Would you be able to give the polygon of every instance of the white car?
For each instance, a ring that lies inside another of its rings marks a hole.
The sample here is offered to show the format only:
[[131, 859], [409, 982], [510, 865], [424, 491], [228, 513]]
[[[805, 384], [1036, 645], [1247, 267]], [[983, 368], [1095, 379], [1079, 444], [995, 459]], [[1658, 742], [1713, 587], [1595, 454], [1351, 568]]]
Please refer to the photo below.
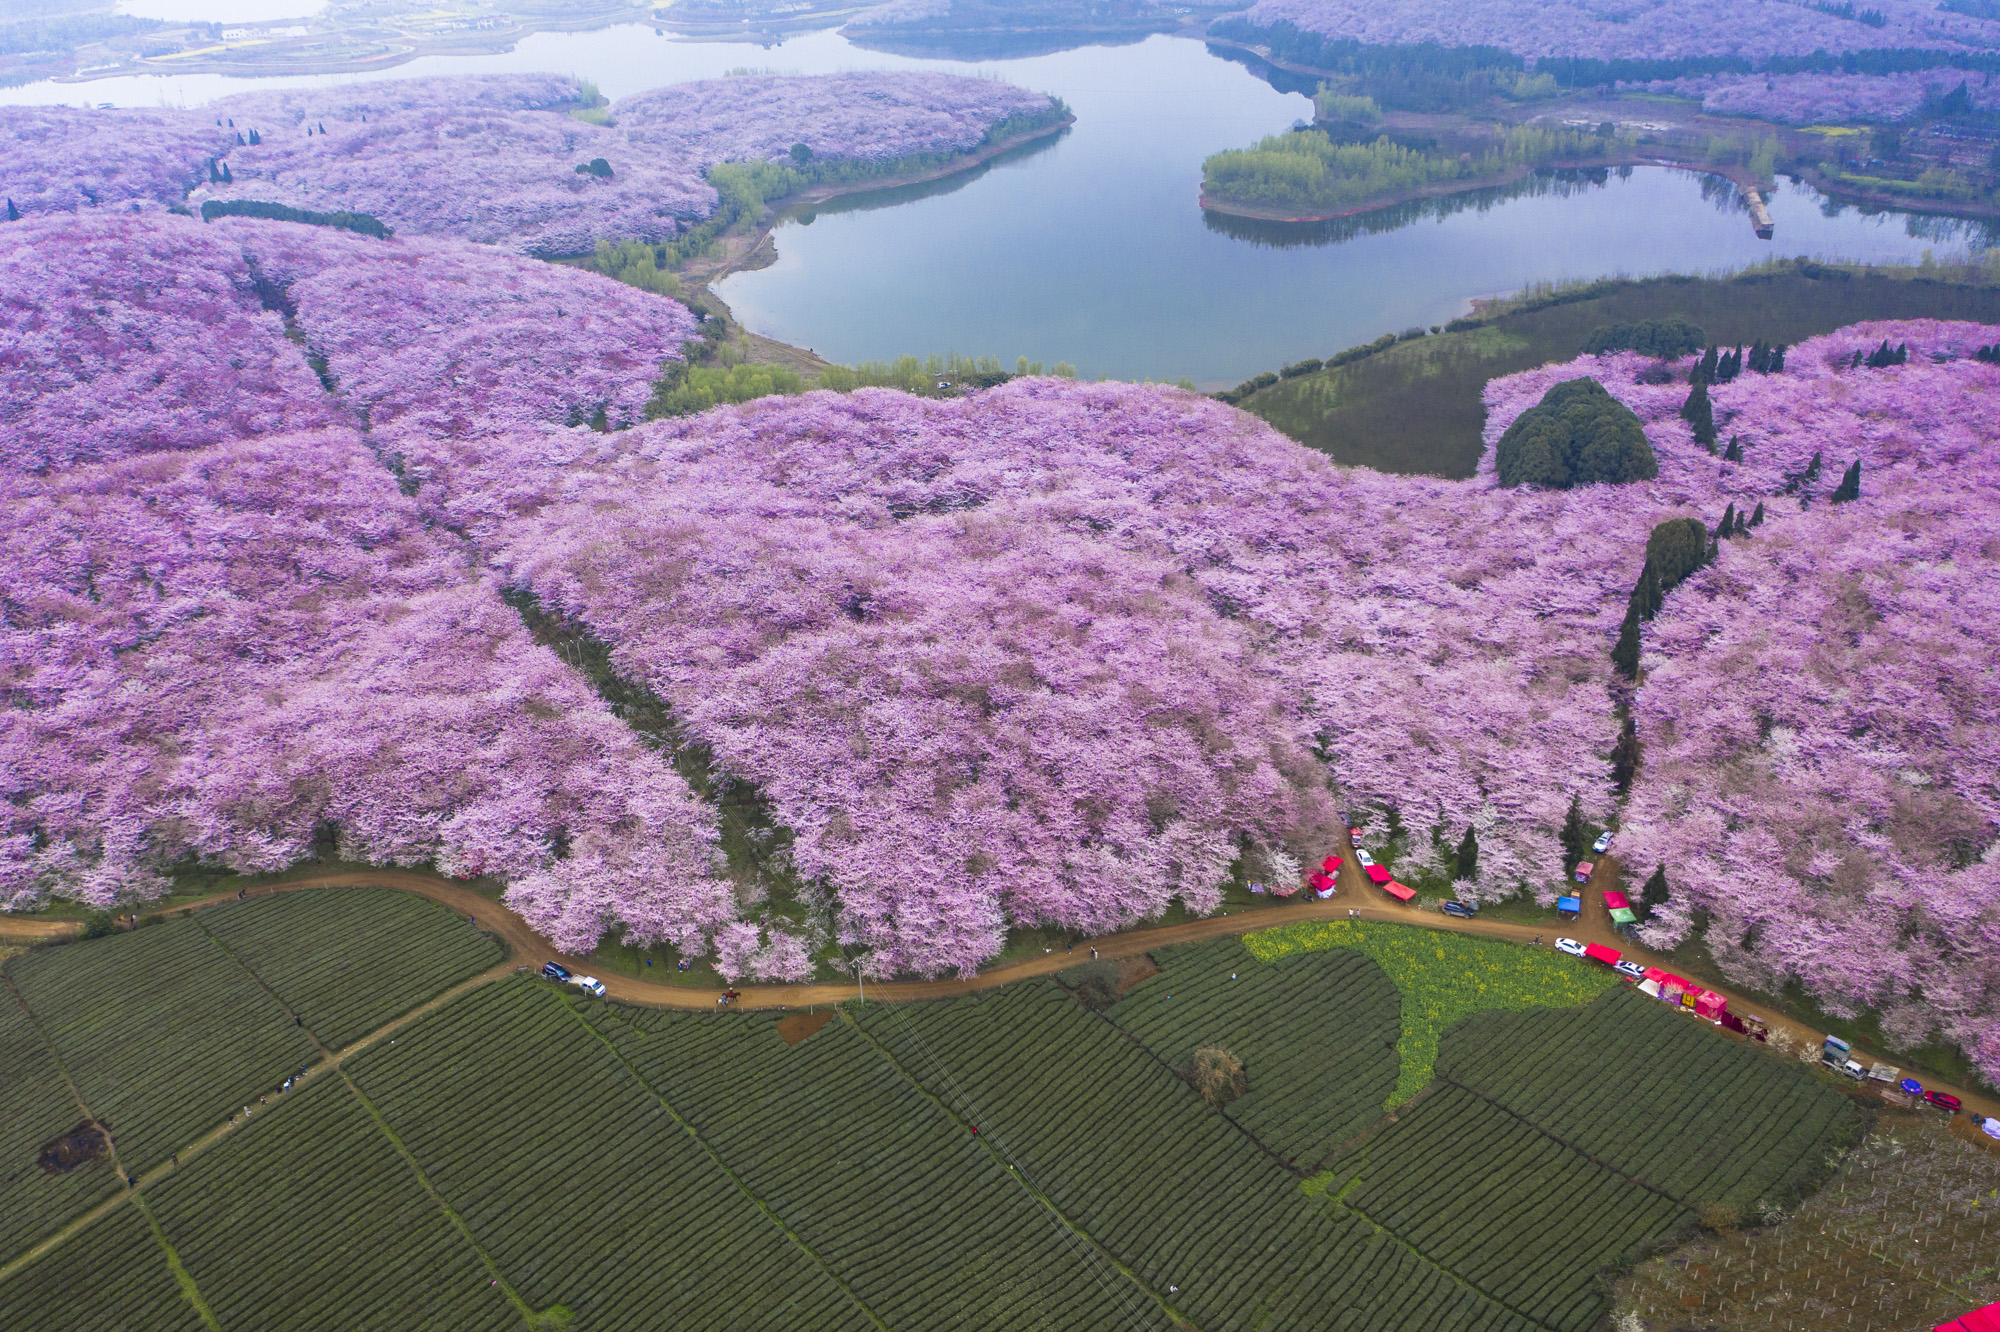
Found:
[[571, 981], [587, 994], [596, 997], [603, 997], [606, 992], [605, 986], [597, 978], [586, 975], [575, 975]]
[[1628, 979], [1636, 982], [1645, 980], [1646, 968], [1634, 962], [1622, 960], [1614, 964], [1614, 970]]
[[1573, 939], [1559, 936], [1554, 942], [1555, 948], [1561, 952], [1576, 957], [1581, 958], [1586, 956], [1585, 946]]
[[1597, 838], [1593, 845], [1593, 852], [1600, 854], [1606, 852], [1612, 844], [1614, 834], [1610, 831], [1605, 831]]
[[1355, 853], [1355, 857], [1360, 866], [1364, 868], [1372, 867], [1375, 863], [1371, 855], [1364, 849], [1358, 849]]

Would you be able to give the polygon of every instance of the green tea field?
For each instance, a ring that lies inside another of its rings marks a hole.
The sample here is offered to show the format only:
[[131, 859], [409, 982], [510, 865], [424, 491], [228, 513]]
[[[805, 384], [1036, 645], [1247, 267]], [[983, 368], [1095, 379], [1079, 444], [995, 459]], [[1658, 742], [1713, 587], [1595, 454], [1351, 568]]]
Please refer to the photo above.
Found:
[[[1086, 968], [935, 1002], [852, 1004], [808, 1014], [665, 1011], [588, 999], [502, 964], [499, 947], [447, 909], [383, 890], [321, 889], [212, 907], [180, 921], [14, 957], [6, 966], [5, 1211], [0, 1214], [0, 1326], [57, 1329], [885, 1329], [1592, 1329], [1608, 1315], [1613, 1281], [1649, 1252], [1687, 1239], [1705, 1217], [1798, 1205], [1867, 1126], [1851, 1101], [1795, 1063], [1769, 1058], [1549, 952], [1400, 926], [1341, 922], [1159, 950], [1115, 985]], [[1233, 1095], [1199, 1082], [1194, 1066], [1220, 1048], [1238, 1071]]]

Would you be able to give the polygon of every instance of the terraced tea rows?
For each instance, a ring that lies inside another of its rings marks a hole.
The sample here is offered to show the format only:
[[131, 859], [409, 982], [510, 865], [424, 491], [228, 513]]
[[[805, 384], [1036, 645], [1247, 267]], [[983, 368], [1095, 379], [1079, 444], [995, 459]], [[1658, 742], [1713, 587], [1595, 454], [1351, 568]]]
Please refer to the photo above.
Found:
[[1622, 987], [1585, 1008], [1557, 1013], [1481, 1013], [1452, 1030], [1440, 1048], [1439, 1075], [1502, 1104], [1574, 1148], [1695, 1208], [1716, 1203], [1745, 1213], [1763, 1202], [1785, 1207], [1826, 1177], [1834, 1147], [1852, 1141], [1863, 1128], [1861, 1115], [1846, 1098], [1789, 1066], [1722, 1039], [1685, 1015]]
[[1328, 1214], [1300, 1191], [1295, 1178], [1204, 1104], [1185, 1083], [1049, 982], [1033, 982], [943, 1003], [865, 1009], [856, 1018], [912, 1079], [983, 1131], [1037, 1189], [1195, 1325], [1211, 1332], [1253, 1327], [1310, 1326], [1336, 1309], [1350, 1328], [1533, 1326], [1427, 1265], [1390, 1287], [1372, 1281], [1401, 1246], [1356, 1216]]
[[839, 1018], [795, 1047], [782, 1043], [774, 1016], [750, 1014], [728, 1021], [659, 1013], [623, 1015], [593, 1006], [592, 1022], [610, 1035], [650, 1086], [660, 1091], [737, 1170], [741, 1180], [808, 1243], [872, 1310], [893, 1326], [983, 1329], [1172, 1326], [1152, 1299], [1052, 1216], [992, 1148], [903, 1077], [852, 1023]]
[[291, 1094], [151, 1192], [154, 1215], [225, 1332], [279, 1327], [334, 1332], [376, 1327], [404, 1332], [520, 1328], [521, 1319], [475, 1252], [430, 1198], [345, 1082], [330, 1072]]
[[[1622, 990], [1574, 1011], [1484, 1012], [1451, 1028], [1438, 1052], [1438, 1081], [1392, 1119], [1370, 1123], [1400, 1075], [1385, 1046], [1411, 1003], [1362, 952], [1314, 940], [1264, 963], [1234, 944], [1163, 951], [1164, 969], [1100, 1016], [1051, 980], [1029, 981], [952, 1001], [846, 1008], [816, 1026], [762, 1014], [634, 1012], [526, 977], [491, 981], [311, 1077], [0, 1282], [0, 1327], [287, 1329], [774, 1329], [1307, 1328], [1582, 1332], [1604, 1314], [1600, 1270], [1683, 1225], [1699, 1203], [1806, 1183], [1851, 1115], [1839, 1094]], [[227, 914], [43, 952], [9, 966], [99, 1090], [179, 1148], [235, 1106], [158, 1099], [206, 1073], [233, 1087], [303, 1034], [243, 963], [332, 1032], [382, 1011], [363, 978], [396, 941], [341, 923], [350, 903], [304, 896], [231, 905]], [[0, 1041], [44, 1086], [0, 1085], [0, 1104], [21, 1109], [0, 1131], [15, 1153], [71, 1126], [53, 1056], [19, 1004]], [[17, 1236], [40, 1235], [120, 1183], [100, 1164], [55, 1187], [9, 1178]], [[1212, 1042], [1247, 1051], [1251, 1092], [1220, 1114], [1174, 1071], [1194, 1047]], [[451, 915], [403, 919], [446, 936], [436, 964], [395, 993], [414, 1003], [490, 956]], [[162, 1070], [172, 1047], [125, 1037], [123, 1024], [189, 1042], [195, 1070]], [[1345, 1153], [1305, 1187], [1273, 1143], [1311, 1163], [1339, 1142]], [[1419, 980], [1443, 964], [1397, 937], [1390, 961]], [[1427, 1013], [1463, 1009], [1477, 983]], [[291, 937], [333, 930], [316, 948]]]
[[57, 1332], [206, 1332], [206, 1323], [182, 1292], [140, 1208], [118, 1207], [71, 1239], [41, 1255], [14, 1278], [0, 1283], [0, 1328]]
[[0, 988], [0, 1263], [7, 1260], [120, 1186], [107, 1155], [97, 1154], [97, 1144], [87, 1132], [65, 1147], [58, 1141], [89, 1125], [59, 1073], [55, 1060], [30, 1017], [8, 989]]
[[536, 1310], [560, 1305], [571, 1311], [579, 1328], [626, 1329], [707, 1327], [867, 1329], [872, 1322], [817, 1260], [771, 1220], [550, 986], [523, 978], [480, 989], [350, 1062], [349, 1070], [480, 1244]]
[[1564, 1147], [1525, 1121], [1456, 1087], [1440, 1087], [1368, 1144], [1363, 1164], [1345, 1163], [1335, 1176], [1358, 1175], [1358, 1182], [1345, 1190], [1342, 1201], [1496, 1300], [1562, 1332], [1585, 1332], [1603, 1317], [1609, 1296], [1601, 1273], [1620, 1266], [1639, 1245], [1693, 1224], [1695, 1214]]
[[8, 962], [8, 971], [28, 1008], [35, 1013], [94, 1117], [110, 1125], [121, 1163], [128, 1172], [144, 1173], [206, 1128], [223, 1120], [316, 1055], [311, 1043], [276, 1001], [193, 921], [184, 919], [79, 945], [35, 950]]
[[1246, 1064], [1248, 1091], [1223, 1112], [1253, 1138], [1290, 1163], [1308, 1169], [1350, 1135], [1376, 1120], [1396, 1082], [1400, 999], [1395, 985], [1372, 960], [1349, 950], [1297, 953], [1263, 964], [1234, 939], [1154, 951], [1162, 974], [1135, 987], [1106, 1015], [1172, 1069], [1186, 1068], [1198, 1047], [1220, 1044]]
[[501, 962], [506, 952], [496, 940], [476, 932], [447, 907], [414, 894], [379, 888], [330, 888], [226, 903], [199, 913], [197, 920], [231, 953], [270, 987], [327, 1047], [339, 1048], [438, 995], [455, 983]]

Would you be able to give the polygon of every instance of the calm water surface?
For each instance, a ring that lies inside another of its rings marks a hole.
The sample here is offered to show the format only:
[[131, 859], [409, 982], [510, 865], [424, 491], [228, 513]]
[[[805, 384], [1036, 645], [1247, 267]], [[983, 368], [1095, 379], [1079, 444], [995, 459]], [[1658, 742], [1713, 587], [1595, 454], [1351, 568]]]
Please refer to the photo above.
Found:
[[943, 351], [1072, 362], [1086, 375], [1193, 379], [1204, 388], [1230, 384], [1264, 369], [1463, 313], [1470, 298], [1562, 278], [1729, 269], [1776, 254], [1905, 261], [1978, 243], [1978, 231], [1946, 222], [1837, 208], [1805, 187], [1782, 185], [1771, 203], [1777, 238], [1759, 242], [1731, 194], [1694, 174], [1659, 168], [1532, 183], [1523, 191], [1399, 213], [1347, 228], [1246, 227], [1204, 215], [1196, 204], [1203, 158], [1287, 127], [1311, 111], [1306, 96], [1283, 92], [1191, 40], [1164, 37], [1022, 59], [966, 63], [872, 53], [825, 31], [771, 46], [677, 42], [646, 27], [624, 27], [588, 33], [538, 35], [501, 54], [419, 60], [378, 74], [239, 79], [216, 75], [148, 76], [0, 90], [0, 101], [190, 106], [248, 88], [343, 83], [447, 73], [548, 70], [593, 78], [610, 97], [748, 66], [787, 74], [924, 67], [997, 77], [1065, 98], [1078, 117], [1070, 132], [951, 183], [854, 199], [780, 224], [774, 266], [728, 278], [717, 290], [750, 329], [846, 362]]

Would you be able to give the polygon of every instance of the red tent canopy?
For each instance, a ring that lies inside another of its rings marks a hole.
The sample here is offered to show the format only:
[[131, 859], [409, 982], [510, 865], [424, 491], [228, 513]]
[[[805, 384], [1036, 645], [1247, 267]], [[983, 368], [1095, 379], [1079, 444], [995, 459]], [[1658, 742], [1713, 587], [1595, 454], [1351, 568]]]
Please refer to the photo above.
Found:
[[1376, 884], [1386, 884], [1392, 881], [1392, 876], [1387, 869], [1379, 865], [1367, 866], [1366, 873], [1368, 878]]
[[1329, 874], [1336, 873], [1342, 866], [1344, 862], [1341, 857], [1329, 854], [1322, 862], [1322, 870]]
[[1326, 874], [1316, 871], [1309, 877], [1307, 882], [1313, 889], [1318, 890], [1324, 889], [1332, 882]]
[[1663, 984], [1670, 978], [1670, 974], [1657, 967], [1647, 967], [1643, 979]]
[[1616, 964], [1621, 956], [1620, 951], [1595, 943], [1586, 945], [1585, 956], [1609, 966]]
[[1400, 901], [1407, 902], [1413, 899], [1416, 895], [1413, 890], [1393, 880], [1390, 879], [1382, 883], [1383, 890]]
[[2000, 1332], [2000, 1302], [1972, 1311], [1955, 1320], [1938, 1326], [1933, 1332]]
[[1629, 902], [1624, 892], [1613, 890], [1606, 890], [1603, 894], [1604, 901], [1607, 908], [1614, 910], [1631, 908]]

